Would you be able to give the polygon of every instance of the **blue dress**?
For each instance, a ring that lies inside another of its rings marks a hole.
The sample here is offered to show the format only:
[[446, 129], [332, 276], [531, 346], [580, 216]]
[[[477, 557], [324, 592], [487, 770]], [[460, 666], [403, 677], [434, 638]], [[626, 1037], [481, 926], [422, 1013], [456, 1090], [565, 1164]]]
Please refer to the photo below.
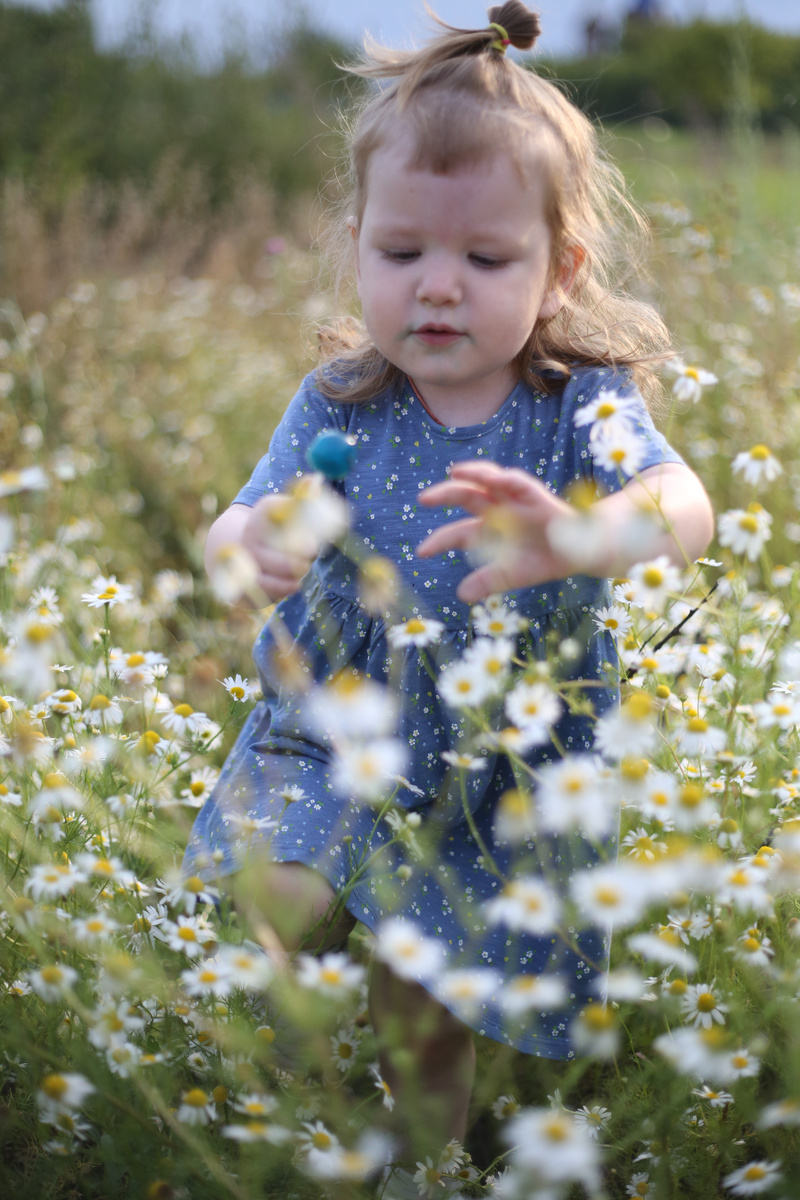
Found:
[[[422, 866], [409, 858], [410, 878], [396, 870], [405, 860], [401, 845], [373, 854], [394, 836], [386, 821], [375, 822], [375, 809], [334, 791], [330, 747], [305, 717], [301, 697], [283, 684], [271, 661], [276, 648], [273, 619], [268, 620], [253, 648], [263, 693], [244, 726], [211, 796], [197, 817], [186, 853], [185, 869], [210, 881], [237, 871], [244, 854], [259, 848], [273, 861], [300, 861], [317, 868], [345, 899], [348, 912], [375, 931], [387, 916], [405, 916], [446, 947], [449, 967], [489, 966], [506, 978], [555, 973], [568, 980], [570, 1003], [552, 1014], [530, 1013], [511, 1022], [494, 999], [463, 1018], [480, 1033], [531, 1053], [553, 1058], [571, 1057], [568, 1022], [591, 995], [590, 986], [604, 953], [602, 936], [595, 932], [580, 934], [578, 954], [554, 937], [537, 937], [483, 921], [483, 904], [502, 889], [502, 881], [486, 869], [464, 814], [464, 802], [502, 874], [540, 874], [544, 863], [562, 877], [592, 857], [556, 838], [510, 846], [497, 837], [492, 823], [498, 798], [515, 783], [506, 756], [492, 757], [482, 772], [453, 772], [441, 752], [464, 747], [464, 721], [440, 699], [428, 669], [432, 660], [438, 669], [463, 652], [470, 632], [470, 610], [456, 598], [455, 588], [471, 567], [459, 551], [429, 559], [415, 558], [414, 548], [428, 533], [460, 513], [419, 506], [419, 491], [443, 479], [454, 462], [479, 459], [526, 470], [559, 495], [580, 479], [594, 479], [605, 492], [620, 490], [620, 478], [597, 467], [590, 452], [588, 426], [575, 426], [574, 415], [604, 388], [637, 398], [636, 429], [645, 450], [640, 470], [667, 461], [681, 461], [655, 428], [631, 380], [609, 368], [578, 368], [549, 395], [520, 382], [493, 417], [478, 425], [447, 429], [427, 412], [407, 382], [367, 403], [341, 404], [324, 398], [308, 375], [275, 431], [268, 452], [234, 502], [250, 505], [308, 472], [306, 449], [320, 430], [339, 430], [356, 440], [356, 464], [340, 487], [351, 511], [351, 533], [357, 543], [397, 564], [408, 606], [399, 619], [433, 617], [446, 626], [439, 644], [425, 649], [390, 650], [384, 621], [359, 604], [358, 574], [351, 561], [334, 548], [316, 559], [299, 592], [282, 601], [275, 611], [303, 651], [314, 681], [323, 681], [347, 666], [379, 682], [400, 673], [402, 696], [399, 737], [411, 752], [406, 775], [413, 787], [400, 789], [396, 803], [420, 812], [424, 826], [438, 838], [437, 862]], [[608, 583], [578, 575], [505, 597], [529, 622], [523, 641], [527, 655], [545, 657], [547, 642], [576, 636], [584, 652], [570, 667], [572, 677], [596, 682], [590, 693], [596, 715], [617, 701], [607, 664], [617, 660], [612, 636], [592, 630], [591, 611], [609, 602]], [[555, 729], [562, 747], [578, 752], [592, 747], [592, 718], [565, 712]], [[277, 829], [244, 833], [238, 816], [278, 820]], [[525, 755], [532, 766], [559, 756], [550, 744]], [[294, 785], [304, 796], [287, 805], [280, 792]]]

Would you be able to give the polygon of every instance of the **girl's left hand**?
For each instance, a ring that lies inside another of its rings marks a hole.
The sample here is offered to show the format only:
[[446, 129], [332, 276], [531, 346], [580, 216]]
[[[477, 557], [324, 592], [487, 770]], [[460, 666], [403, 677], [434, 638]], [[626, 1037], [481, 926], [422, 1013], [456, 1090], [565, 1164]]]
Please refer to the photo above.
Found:
[[430, 487], [420, 494], [420, 502], [429, 506], [460, 507], [475, 515], [442, 526], [427, 537], [417, 548], [419, 556], [428, 557], [453, 549], [471, 551], [485, 563], [463, 579], [456, 592], [463, 602], [474, 603], [491, 595], [563, 578], [575, 567], [551, 546], [547, 531], [552, 522], [575, 517], [574, 509], [524, 470], [503, 468], [491, 463], [454, 463], [448, 480]]

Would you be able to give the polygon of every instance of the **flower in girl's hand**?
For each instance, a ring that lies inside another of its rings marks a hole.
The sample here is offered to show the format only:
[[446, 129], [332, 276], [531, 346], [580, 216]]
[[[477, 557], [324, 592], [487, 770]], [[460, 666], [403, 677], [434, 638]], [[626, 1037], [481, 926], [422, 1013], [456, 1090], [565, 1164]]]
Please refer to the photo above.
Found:
[[306, 475], [290, 484], [286, 492], [271, 497], [271, 502], [260, 507], [260, 535], [271, 548], [303, 558], [314, 558], [327, 544], [337, 541], [346, 532], [349, 523], [347, 506], [340, 494], [328, 485], [320, 475]]

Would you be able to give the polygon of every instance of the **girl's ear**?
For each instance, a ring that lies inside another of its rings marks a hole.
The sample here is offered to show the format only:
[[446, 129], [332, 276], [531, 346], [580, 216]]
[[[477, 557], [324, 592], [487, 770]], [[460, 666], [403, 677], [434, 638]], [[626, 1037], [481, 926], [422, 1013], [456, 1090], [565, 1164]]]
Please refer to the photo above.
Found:
[[578, 244], [573, 244], [566, 247], [560, 254], [553, 279], [545, 293], [539, 312], [539, 319], [547, 319], [556, 315], [563, 306], [565, 299], [573, 285], [579, 270], [586, 258], [586, 249]]
[[360, 282], [360, 267], [358, 251], [358, 227], [356, 217], [351, 215], [347, 219], [347, 225], [354, 244], [354, 257], [356, 280], [358, 285]]

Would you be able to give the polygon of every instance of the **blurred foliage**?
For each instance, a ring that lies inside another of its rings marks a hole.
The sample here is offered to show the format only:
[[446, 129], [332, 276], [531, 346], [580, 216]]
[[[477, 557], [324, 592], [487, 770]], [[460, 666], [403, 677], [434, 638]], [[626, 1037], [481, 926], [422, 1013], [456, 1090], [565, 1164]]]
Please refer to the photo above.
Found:
[[571, 97], [591, 116], [612, 123], [657, 117], [672, 125], [691, 128], [720, 127], [739, 122], [758, 122], [769, 132], [800, 126], [800, 37], [776, 33], [745, 21], [723, 25], [699, 20], [686, 26], [629, 23], [623, 34], [619, 53], [548, 64], [548, 73], [567, 84]]
[[47, 13], [0, 2], [0, 174], [36, 180], [54, 206], [83, 181], [149, 183], [167, 158], [203, 176], [212, 210], [227, 202], [245, 177], [267, 184], [280, 199], [314, 188], [330, 166], [324, 130], [332, 126], [334, 109], [346, 97], [342, 72], [334, 65], [349, 53], [343, 45], [295, 26], [279, 38], [279, 54], [267, 69], [256, 73], [242, 56], [229, 55], [221, 67], [204, 73], [187, 53], [160, 54], [144, 39], [138, 53], [101, 53], [94, 47], [89, 9], [79, 0]]

